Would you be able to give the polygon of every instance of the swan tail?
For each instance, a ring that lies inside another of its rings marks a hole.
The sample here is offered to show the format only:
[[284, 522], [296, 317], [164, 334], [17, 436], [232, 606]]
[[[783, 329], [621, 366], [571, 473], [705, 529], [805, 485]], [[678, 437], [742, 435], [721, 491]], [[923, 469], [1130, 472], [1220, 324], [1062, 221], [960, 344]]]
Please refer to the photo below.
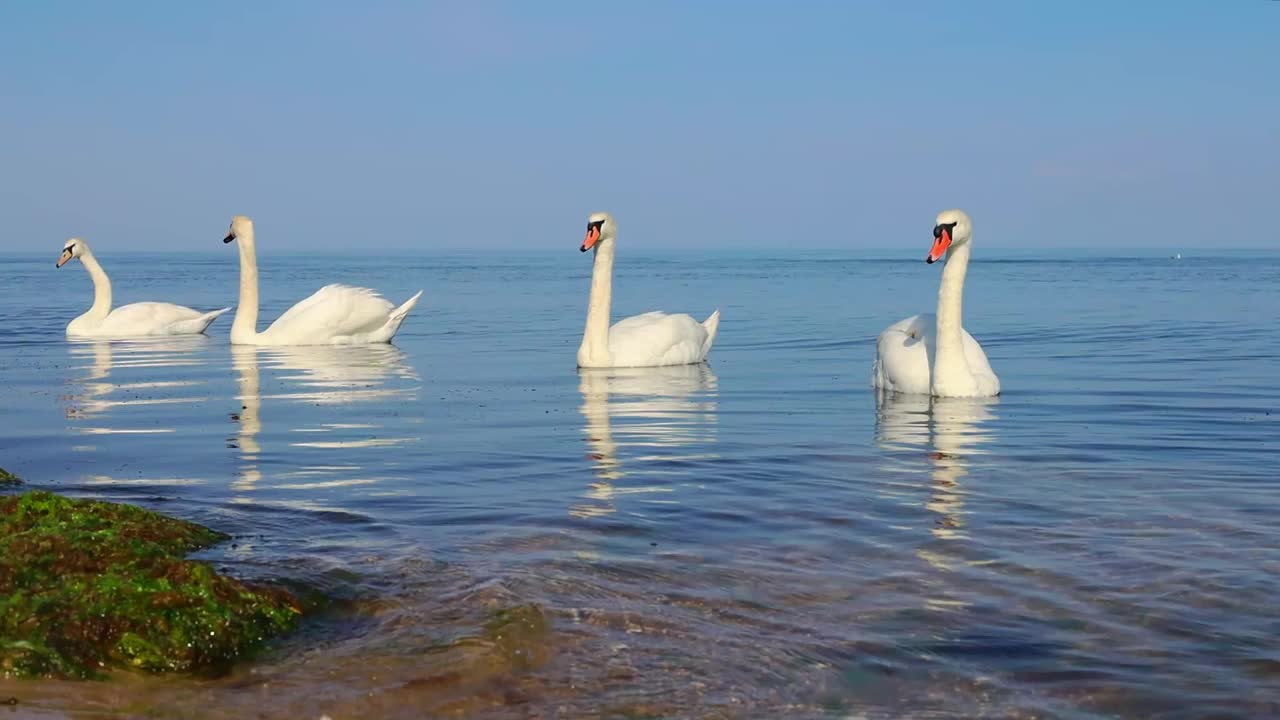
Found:
[[424, 292], [420, 290], [417, 293], [391, 312], [380, 334], [385, 336], [385, 342], [389, 342], [398, 331], [401, 325], [408, 314], [415, 306]]
[[201, 331], [202, 332], [206, 329], [220, 316], [230, 311], [231, 307], [226, 307], [218, 310], [211, 311], [202, 315], [200, 319], [203, 324]]
[[228, 307], [206, 313], [202, 313], [195, 317], [190, 319], [181, 321], [170, 326], [166, 334], [201, 334], [211, 325], [216, 318], [232, 309]]
[[393, 311], [389, 317], [389, 321], [402, 322], [409, 312], [415, 307], [423, 292], [421, 290]]
[[708, 355], [711, 349], [717, 335], [720, 318], [720, 310], [716, 309], [702, 324], [708, 333], [702, 350], [703, 360]]

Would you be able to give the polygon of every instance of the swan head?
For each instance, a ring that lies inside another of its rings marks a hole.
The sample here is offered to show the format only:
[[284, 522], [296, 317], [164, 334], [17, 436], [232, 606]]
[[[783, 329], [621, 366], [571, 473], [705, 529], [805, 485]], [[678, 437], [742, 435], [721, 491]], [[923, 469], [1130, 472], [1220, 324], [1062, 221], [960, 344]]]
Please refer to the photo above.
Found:
[[64, 247], [56, 263], [55, 267], [60, 268], [73, 258], [80, 258], [88, 249], [88, 245], [82, 239], [72, 237], [65, 242]]
[[597, 247], [606, 242], [610, 242], [614, 239], [616, 231], [616, 224], [613, 217], [609, 213], [603, 212], [596, 212], [588, 217], [586, 235], [579, 251], [584, 252]]
[[241, 215], [237, 215], [232, 218], [230, 226], [229, 232], [223, 239], [223, 243], [229, 243], [238, 238], [247, 236], [251, 238], [253, 230], [253, 223], [249, 217]]
[[937, 215], [933, 232], [934, 242], [930, 251], [926, 258], [926, 262], [931, 264], [939, 260], [950, 249], [961, 247], [970, 241], [972, 232], [971, 220], [967, 214], [957, 209], [943, 211]]

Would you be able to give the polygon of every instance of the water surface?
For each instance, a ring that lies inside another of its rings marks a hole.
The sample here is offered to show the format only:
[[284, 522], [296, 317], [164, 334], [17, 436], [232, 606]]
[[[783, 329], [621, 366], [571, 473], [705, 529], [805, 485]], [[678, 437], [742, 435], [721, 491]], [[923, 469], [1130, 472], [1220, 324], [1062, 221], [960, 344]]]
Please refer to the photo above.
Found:
[[[331, 280], [373, 286], [397, 303], [421, 288], [427, 292], [392, 347], [232, 349], [225, 317], [204, 337], [128, 342], [68, 342], [61, 329], [92, 300], [87, 277], [75, 263], [55, 272], [51, 256], [0, 256], [0, 375], [6, 403], [0, 466], [62, 492], [133, 502], [232, 532], [236, 539], [204, 556], [244, 577], [286, 577], [320, 586], [341, 602], [260, 659], [215, 680], [129, 678], [90, 684], [0, 682], [31, 716], [105, 717], [153, 712], [191, 717], [742, 717], [1260, 717], [1280, 715], [1280, 548], [1280, 498], [1276, 312], [1280, 254], [1072, 255], [978, 250], [966, 291], [966, 326], [985, 346], [1006, 394], [986, 401], [877, 396], [868, 386], [875, 334], [896, 319], [933, 308], [939, 272], [921, 262], [924, 247], [899, 252], [646, 255], [620, 248], [614, 317], [655, 309], [725, 315], [709, 366], [625, 371], [575, 371], [590, 263], [580, 254], [360, 257], [263, 256], [264, 321]], [[115, 254], [101, 248], [119, 302], [165, 299], [207, 309], [235, 303], [235, 253], [190, 257]], [[545, 613], [545, 630], [501, 640], [484, 631], [493, 611], [528, 604]]]

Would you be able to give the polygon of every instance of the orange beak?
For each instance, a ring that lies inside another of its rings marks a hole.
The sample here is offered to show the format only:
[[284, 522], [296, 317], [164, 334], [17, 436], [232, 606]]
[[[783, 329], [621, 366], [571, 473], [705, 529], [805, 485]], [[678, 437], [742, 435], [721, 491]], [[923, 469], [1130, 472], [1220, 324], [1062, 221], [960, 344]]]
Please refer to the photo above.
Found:
[[935, 240], [925, 262], [930, 264], [934, 263], [940, 259], [948, 249], [952, 241], [951, 229], [944, 226], [937, 226], [934, 232]]
[[62, 267], [65, 264], [72, 258], [72, 253], [65, 249], [56, 263], [55, 267], [58, 268]]
[[599, 241], [601, 234], [599, 225], [591, 225], [588, 229], [583, 243], [580, 249], [581, 252], [585, 252], [590, 249]]

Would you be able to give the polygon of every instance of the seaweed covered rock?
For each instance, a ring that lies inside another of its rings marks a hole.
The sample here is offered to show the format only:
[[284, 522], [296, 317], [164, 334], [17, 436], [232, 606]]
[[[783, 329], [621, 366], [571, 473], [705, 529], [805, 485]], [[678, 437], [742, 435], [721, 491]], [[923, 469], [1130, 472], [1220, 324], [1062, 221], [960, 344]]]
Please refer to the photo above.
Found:
[[19, 477], [0, 467], [0, 487], [13, 486], [21, 485], [22, 481]]
[[207, 563], [184, 559], [187, 553], [223, 541], [226, 536], [201, 526], [128, 505], [68, 498], [39, 490], [0, 498], [0, 676], [92, 677], [105, 668], [130, 668], [153, 672], [212, 672], [223, 668], [296, 625], [299, 611], [293, 598], [284, 590], [250, 586], [215, 572]]

